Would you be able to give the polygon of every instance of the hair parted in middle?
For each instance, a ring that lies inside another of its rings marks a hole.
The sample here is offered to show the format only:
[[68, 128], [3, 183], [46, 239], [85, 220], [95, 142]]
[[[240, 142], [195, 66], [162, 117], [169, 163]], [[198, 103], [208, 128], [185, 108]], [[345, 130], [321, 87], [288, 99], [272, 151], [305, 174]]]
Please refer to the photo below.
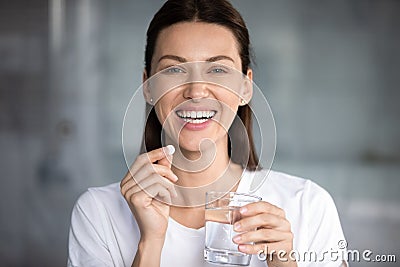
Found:
[[[249, 33], [245, 23], [239, 12], [233, 7], [229, 1], [223, 0], [168, 0], [154, 16], [147, 30], [147, 38], [145, 50], [145, 70], [148, 77], [153, 76], [151, 63], [159, 34], [164, 29], [175, 24], [185, 22], [201, 22], [215, 24], [225, 27], [231, 31], [236, 39], [241, 61], [242, 72], [246, 75], [251, 63], [251, 54]], [[261, 168], [254, 144], [252, 124], [252, 112], [248, 104], [238, 108], [237, 115], [228, 132], [228, 154], [233, 162], [241, 165], [251, 171]], [[162, 127], [159, 121], [153, 106], [146, 103], [146, 115], [148, 114], [145, 126], [141, 150], [141, 154], [146, 152], [162, 147], [161, 135], [162, 131]], [[248, 155], [241, 150], [240, 146], [234, 146], [231, 144], [244, 144], [248, 145]], [[244, 128], [239, 126], [240, 124], [244, 124]]]

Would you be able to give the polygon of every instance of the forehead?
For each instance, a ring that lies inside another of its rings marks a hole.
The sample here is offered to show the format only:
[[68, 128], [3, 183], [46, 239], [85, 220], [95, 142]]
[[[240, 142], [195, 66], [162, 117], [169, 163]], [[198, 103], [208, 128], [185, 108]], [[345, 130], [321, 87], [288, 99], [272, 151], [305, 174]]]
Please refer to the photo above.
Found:
[[226, 55], [236, 59], [236, 61], [240, 59], [238, 45], [237, 41], [231, 30], [221, 25], [201, 22], [184, 22], [182, 23], [177, 23], [162, 30], [158, 36], [153, 59], [156, 60], [166, 54], [178, 55], [185, 58], [189, 61], [201, 61], [216, 55]]

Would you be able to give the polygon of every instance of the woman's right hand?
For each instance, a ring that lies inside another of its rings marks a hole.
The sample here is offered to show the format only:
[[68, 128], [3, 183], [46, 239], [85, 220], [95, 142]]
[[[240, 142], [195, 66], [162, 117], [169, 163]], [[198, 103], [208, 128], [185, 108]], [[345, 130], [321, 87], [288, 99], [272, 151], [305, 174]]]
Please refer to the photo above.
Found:
[[126, 200], [138, 224], [141, 235], [141, 242], [152, 243], [161, 241], [163, 244], [168, 223], [171, 199], [177, 195], [173, 182], [177, 182], [178, 178], [171, 170], [172, 155], [175, 151], [174, 146], [171, 145], [161, 148], [139, 155], [120, 184], [122, 194]]

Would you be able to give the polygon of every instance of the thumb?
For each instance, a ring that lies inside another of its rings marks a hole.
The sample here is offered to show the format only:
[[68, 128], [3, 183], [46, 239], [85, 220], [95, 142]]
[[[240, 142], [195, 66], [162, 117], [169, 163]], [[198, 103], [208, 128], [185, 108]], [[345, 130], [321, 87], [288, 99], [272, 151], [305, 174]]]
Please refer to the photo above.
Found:
[[173, 145], [169, 145], [164, 148], [164, 151], [166, 155], [167, 156], [163, 158], [158, 161], [158, 164], [165, 166], [169, 168], [171, 168], [171, 166], [173, 158], [173, 154], [175, 151], [175, 147]]

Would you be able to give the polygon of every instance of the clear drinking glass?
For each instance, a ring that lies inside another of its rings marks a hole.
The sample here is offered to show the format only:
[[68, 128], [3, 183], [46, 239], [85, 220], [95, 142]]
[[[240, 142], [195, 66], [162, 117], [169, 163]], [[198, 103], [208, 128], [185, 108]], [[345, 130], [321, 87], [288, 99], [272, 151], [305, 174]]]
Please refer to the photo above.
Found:
[[206, 236], [204, 254], [205, 260], [210, 263], [231, 265], [248, 266], [252, 256], [238, 251], [238, 245], [232, 241], [233, 237], [238, 234], [238, 233], [233, 230], [233, 224], [241, 219], [241, 216], [239, 211], [240, 207], [250, 203], [261, 201], [261, 198], [256, 196], [241, 193], [231, 192], [206, 192], [205, 218], [206, 224], [205, 228], [206, 232]]

